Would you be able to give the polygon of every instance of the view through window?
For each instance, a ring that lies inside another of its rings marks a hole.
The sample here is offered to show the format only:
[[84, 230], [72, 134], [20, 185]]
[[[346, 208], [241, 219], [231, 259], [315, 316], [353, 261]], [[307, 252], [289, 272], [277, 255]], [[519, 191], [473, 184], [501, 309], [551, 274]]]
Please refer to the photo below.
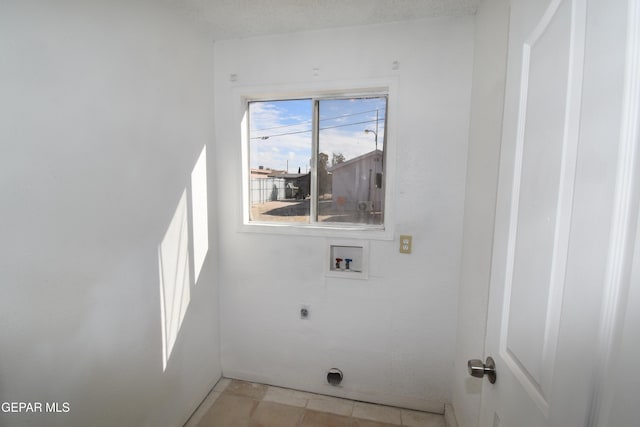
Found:
[[365, 225], [384, 225], [384, 158], [387, 103], [387, 96], [363, 96], [361, 97], [253, 101], [249, 103], [250, 219], [254, 222], [285, 222], [302, 224], [331, 223]]

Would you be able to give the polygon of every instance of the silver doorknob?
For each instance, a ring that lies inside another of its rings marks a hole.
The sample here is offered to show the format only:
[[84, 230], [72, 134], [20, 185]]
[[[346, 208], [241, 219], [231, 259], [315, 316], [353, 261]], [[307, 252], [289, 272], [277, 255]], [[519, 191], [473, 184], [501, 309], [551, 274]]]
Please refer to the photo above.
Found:
[[481, 378], [486, 375], [490, 383], [493, 384], [496, 382], [496, 377], [495, 362], [492, 357], [487, 357], [485, 364], [479, 359], [468, 360], [468, 371], [471, 376]]

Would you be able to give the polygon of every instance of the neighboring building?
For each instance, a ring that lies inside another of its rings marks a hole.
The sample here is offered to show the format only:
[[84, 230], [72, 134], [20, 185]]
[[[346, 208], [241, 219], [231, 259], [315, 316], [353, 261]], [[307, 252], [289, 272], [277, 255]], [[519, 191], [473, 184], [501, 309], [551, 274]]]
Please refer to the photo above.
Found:
[[381, 210], [384, 201], [382, 185], [383, 159], [383, 152], [379, 150], [374, 150], [370, 152], [327, 168], [328, 172], [332, 174], [332, 198], [334, 207], [339, 210], [353, 211], [357, 210], [366, 211]]
[[285, 171], [276, 170], [264, 168], [264, 166], [260, 166], [257, 168], [251, 168], [250, 171], [250, 175], [251, 179], [264, 179], [274, 175], [279, 174], [285, 173]]
[[272, 201], [290, 199], [305, 199], [310, 193], [310, 173], [302, 174], [291, 174], [278, 170], [267, 169], [260, 167], [258, 168], [251, 168], [250, 175], [250, 199], [252, 204], [261, 203]]
[[285, 197], [288, 199], [304, 199], [310, 195], [310, 173], [303, 174], [301, 173], [290, 174], [284, 173], [277, 176], [285, 181]]
[[270, 201], [280, 200], [285, 198], [285, 186], [286, 182], [283, 178], [277, 177], [285, 172], [269, 169], [265, 169], [262, 165], [257, 168], [251, 168], [250, 173], [250, 199], [252, 204], [263, 203]]

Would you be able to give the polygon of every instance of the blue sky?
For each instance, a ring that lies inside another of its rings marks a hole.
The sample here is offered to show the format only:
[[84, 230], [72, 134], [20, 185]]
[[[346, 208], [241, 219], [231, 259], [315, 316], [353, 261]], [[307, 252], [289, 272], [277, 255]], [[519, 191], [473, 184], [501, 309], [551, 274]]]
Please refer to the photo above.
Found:
[[[288, 169], [292, 173], [297, 172], [299, 167], [302, 172], [309, 170], [309, 161], [311, 157], [311, 137], [313, 100], [268, 101], [252, 102], [250, 106], [250, 163], [252, 168], [263, 167], [283, 170]], [[333, 153], [342, 153], [348, 160], [375, 149], [375, 133], [365, 133], [365, 129], [376, 130], [376, 112], [378, 116], [377, 124], [378, 130], [377, 148], [382, 151], [384, 144], [385, 98], [354, 98], [356, 99], [320, 100], [320, 128], [319, 151], [328, 154], [330, 159]]]

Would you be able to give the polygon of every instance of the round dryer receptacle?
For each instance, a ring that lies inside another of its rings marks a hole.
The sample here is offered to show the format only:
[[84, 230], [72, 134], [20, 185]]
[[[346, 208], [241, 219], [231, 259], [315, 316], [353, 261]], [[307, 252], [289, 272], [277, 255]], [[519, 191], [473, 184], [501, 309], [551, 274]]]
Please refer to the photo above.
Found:
[[333, 369], [330, 369], [327, 375], [327, 382], [332, 385], [337, 386], [341, 383], [343, 379], [343, 375], [342, 371], [336, 368], [331, 368]]

